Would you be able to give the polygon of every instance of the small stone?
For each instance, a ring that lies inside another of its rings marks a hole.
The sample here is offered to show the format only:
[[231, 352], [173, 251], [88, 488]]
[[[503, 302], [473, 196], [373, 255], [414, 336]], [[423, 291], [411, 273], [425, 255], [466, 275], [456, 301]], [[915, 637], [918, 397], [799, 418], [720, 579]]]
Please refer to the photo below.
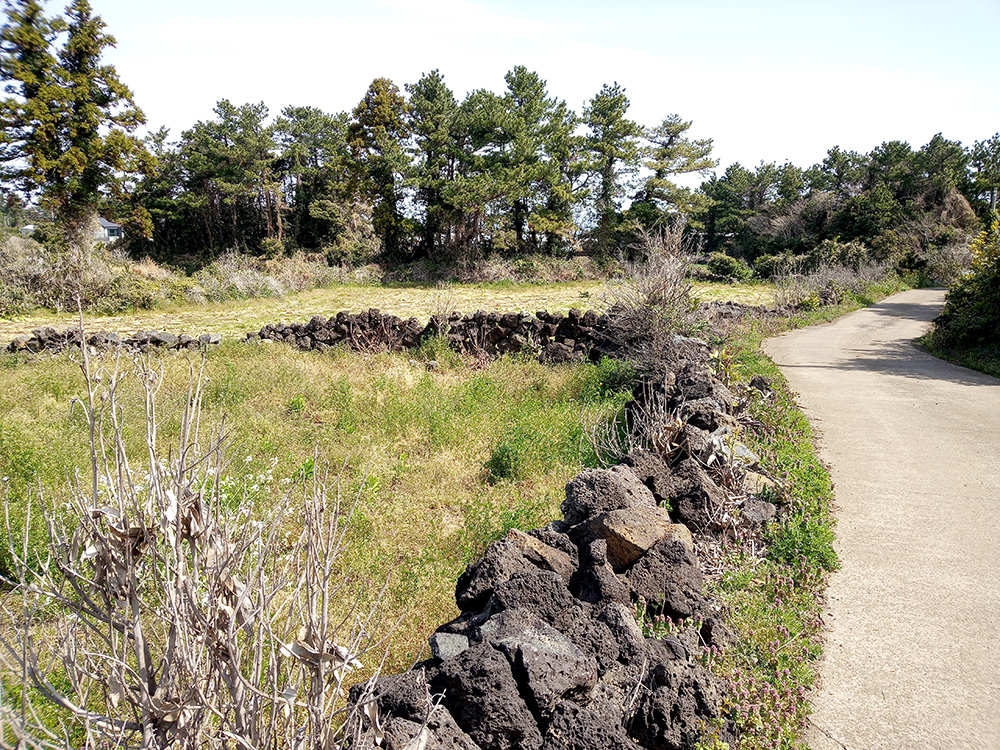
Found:
[[754, 495], [758, 495], [767, 490], [775, 490], [780, 486], [777, 482], [760, 473], [752, 471], [747, 471], [744, 476], [744, 485], [747, 491]]

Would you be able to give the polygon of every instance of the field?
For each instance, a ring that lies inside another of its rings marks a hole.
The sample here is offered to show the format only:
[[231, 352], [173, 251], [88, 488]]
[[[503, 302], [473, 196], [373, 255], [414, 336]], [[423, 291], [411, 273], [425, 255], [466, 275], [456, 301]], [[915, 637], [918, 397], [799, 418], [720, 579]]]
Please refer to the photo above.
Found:
[[[348, 503], [358, 499], [336, 572], [364, 608], [381, 599], [382, 612], [371, 636], [391, 642], [385, 662], [370, 654], [355, 679], [379, 669], [394, 673], [427, 656], [427, 636], [440, 624], [457, 615], [452, 594], [457, 576], [487, 545], [511, 528], [533, 528], [558, 517], [566, 480], [597, 461], [587, 433], [594, 423], [621, 410], [635, 377], [627, 365], [612, 363], [552, 367], [516, 356], [488, 363], [458, 357], [435, 339], [406, 354], [334, 352], [326, 355], [242, 343], [231, 336], [204, 356], [203, 430], [225, 423], [230, 438], [222, 485], [225, 505], [265, 512], [286, 499], [300, 498], [309, 479], [329, 471], [331, 493]], [[781, 746], [793, 737], [807, 710], [798, 688], [810, 685], [819, 647], [816, 614], [827, 561], [800, 558], [805, 544], [828, 550], [826, 521], [813, 528], [791, 526], [774, 537], [776, 558], [737, 557], [733, 571], [712, 583], [717, 595], [733, 608], [733, 623], [741, 634], [740, 647], [718, 666], [728, 676], [750, 667], [747, 698], [771, 716], [745, 715], [746, 748]], [[36, 503], [29, 539], [32, 550], [44, 552], [44, 533], [37, 515], [37, 500], [57, 509], [69, 499], [71, 480], [88, 466], [87, 424], [81, 409], [69, 405], [84, 394], [79, 365], [68, 356], [3, 355], [0, 359], [0, 472], [12, 506], [12, 528], [23, 527], [28, 497]], [[593, 283], [552, 286], [402, 287], [397, 288], [347, 287], [305, 293], [289, 298], [114, 318], [124, 331], [183, 322], [191, 331], [222, 330], [237, 334], [271, 321], [370, 307], [421, 317], [447, 309], [562, 309], [600, 306], [604, 288]], [[826, 517], [829, 481], [812, 454], [807, 428], [786, 395], [777, 412], [755, 414], [771, 437], [750, 441], [773, 475], [801, 472], [788, 489], [794, 505], [816, 519]], [[159, 455], [176, 450], [181, 412], [197, 356], [160, 352], [149, 362], [159, 373]], [[757, 373], [781, 379], [756, 351], [761, 331], [726, 344], [727, 372], [742, 381]], [[119, 398], [127, 418], [126, 443], [131, 459], [141, 466], [144, 449], [142, 388], [128, 378]], [[761, 302], [772, 290], [763, 286], [698, 285], [697, 294]], [[788, 630], [807, 645], [794, 661], [774, 661], [767, 650]], [[7, 332], [40, 325], [70, 326], [72, 317], [56, 316], [5, 322]], [[776, 607], [788, 577], [802, 582], [802, 601]], [[779, 325], [795, 325], [844, 312], [846, 308], [824, 308], [813, 315]], [[108, 358], [99, 366], [129, 370], [134, 362]], [[10, 557], [0, 552], [0, 570], [10, 570]], [[282, 536], [293, 540], [297, 522], [292, 521]], [[88, 318], [87, 327], [118, 327]], [[230, 328], [209, 323], [225, 318]]]
[[[564, 312], [572, 308], [603, 310], [606, 305], [608, 287], [604, 282], [583, 281], [555, 284], [483, 284], [366, 286], [340, 285], [307, 291], [286, 297], [248, 300], [162, 310], [138, 311], [116, 316], [87, 316], [88, 329], [131, 333], [137, 330], [159, 330], [197, 335], [210, 331], [239, 337], [268, 323], [304, 321], [315, 315], [330, 316], [342, 310], [357, 311], [374, 308], [405, 318], [413, 316], [425, 320], [433, 313], [454, 310], [468, 312], [480, 309], [498, 312], [535, 311], [541, 309]], [[774, 288], [768, 285], [729, 285], [698, 282], [693, 285], [693, 293], [702, 300], [727, 299], [758, 305], [773, 304]], [[18, 335], [28, 334], [38, 326], [51, 326], [61, 330], [79, 323], [74, 313], [35, 313], [0, 321], [0, 342], [6, 342]]]

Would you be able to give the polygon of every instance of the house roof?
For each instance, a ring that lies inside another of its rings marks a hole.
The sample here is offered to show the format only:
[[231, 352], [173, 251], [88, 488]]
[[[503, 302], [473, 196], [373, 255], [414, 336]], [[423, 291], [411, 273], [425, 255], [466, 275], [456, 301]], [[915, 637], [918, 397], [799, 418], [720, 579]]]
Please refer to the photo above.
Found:
[[98, 217], [98, 221], [103, 229], [111, 229], [120, 228], [120, 225], [116, 223], [107, 220], [102, 217]]

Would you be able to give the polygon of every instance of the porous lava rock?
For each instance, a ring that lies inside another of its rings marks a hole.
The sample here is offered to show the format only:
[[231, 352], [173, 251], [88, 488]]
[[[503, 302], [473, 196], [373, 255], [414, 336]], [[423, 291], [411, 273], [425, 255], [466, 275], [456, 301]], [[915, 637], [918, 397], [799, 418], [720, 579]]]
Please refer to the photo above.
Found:
[[675, 618], [687, 618], [701, 611], [706, 603], [702, 593], [703, 577], [698, 563], [690, 549], [681, 541], [664, 539], [652, 547], [629, 571], [626, 576], [629, 590], [635, 597], [645, 600], [651, 613], [660, 613]]
[[643, 483], [630, 467], [618, 465], [610, 469], [595, 469], [585, 470], [567, 484], [566, 497], [561, 506], [565, 522], [575, 525], [599, 513], [637, 506], [655, 507], [656, 503], [652, 493]]

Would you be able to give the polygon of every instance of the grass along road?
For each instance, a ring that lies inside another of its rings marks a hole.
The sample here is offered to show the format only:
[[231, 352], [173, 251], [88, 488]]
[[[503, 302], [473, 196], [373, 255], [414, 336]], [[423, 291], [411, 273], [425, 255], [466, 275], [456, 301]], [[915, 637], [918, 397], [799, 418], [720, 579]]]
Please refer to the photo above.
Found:
[[[564, 312], [574, 308], [603, 310], [607, 305], [607, 284], [598, 280], [552, 284], [457, 284], [440, 287], [429, 285], [402, 285], [380, 286], [341, 285], [307, 291], [281, 298], [263, 298], [167, 309], [139, 310], [112, 316], [84, 316], [88, 329], [130, 333], [139, 330], [158, 330], [196, 335], [206, 332], [216, 332], [237, 337], [270, 323], [304, 321], [315, 315], [331, 316], [342, 310], [356, 312], [373, 307], [404, 318], [415, 317], [425, 320], [433, 313], [455, 310], [469, 312], [481, 309], [493, 312], [535, 311], [541, 309]], [[773, 286], [694, 283], [694, 294], [701, 300], [725, 299], [759, 305], [771, 305], [774, 297]], [[61, 331], [78, 323], [76, 313], [39, 312], [0, 321], [0, 342], [5, 343], [40, 326], [50, 326]]]

